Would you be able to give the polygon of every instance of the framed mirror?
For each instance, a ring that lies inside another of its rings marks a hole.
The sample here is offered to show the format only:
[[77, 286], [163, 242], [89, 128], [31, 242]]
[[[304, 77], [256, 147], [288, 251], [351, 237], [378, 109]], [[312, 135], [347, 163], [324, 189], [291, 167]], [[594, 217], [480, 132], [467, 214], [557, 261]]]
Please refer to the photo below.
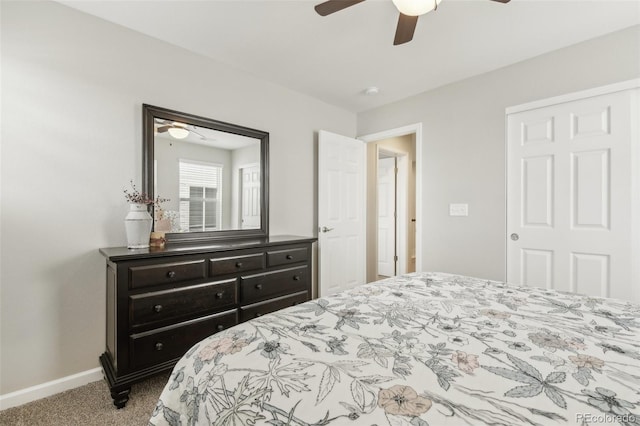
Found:
[[169, 199], [153, 209], [154, 230], [166, 232], [166, 243], [204, 242], [225, 239], [252, 237], [263, 237], [268, 235], [268, 149], [269, 133], [194, 115], [144, 104], [143, 112], [143, 190], [153, 198]]

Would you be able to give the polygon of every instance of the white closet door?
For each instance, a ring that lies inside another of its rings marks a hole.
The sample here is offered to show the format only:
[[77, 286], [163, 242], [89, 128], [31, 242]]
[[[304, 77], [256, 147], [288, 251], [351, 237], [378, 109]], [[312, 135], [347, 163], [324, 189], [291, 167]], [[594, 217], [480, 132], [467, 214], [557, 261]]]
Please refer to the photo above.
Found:
[[378, 193], [378, 275], [389, 277], [396, 275], [396, 176], [396, 159], [392, 157], [378, 160], [378, 171], [377, 175]]
[[637, 252], [638, 225], [637, 144], [637, 90], [627, 90], [530, 110], [509, 115], [507, 119], [508, 126], [507, 250], [507, 278], [509, 282], [598, 296], [639, 300], [637, 273], [632, 255]]

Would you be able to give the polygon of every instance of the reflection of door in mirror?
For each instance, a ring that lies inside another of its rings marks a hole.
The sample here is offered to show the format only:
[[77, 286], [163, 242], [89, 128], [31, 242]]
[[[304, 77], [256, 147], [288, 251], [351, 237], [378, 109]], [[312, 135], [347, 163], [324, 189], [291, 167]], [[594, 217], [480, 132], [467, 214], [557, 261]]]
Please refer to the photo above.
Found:
[[241, 205], [240, 210], [240, 225], [241, 229], [254, 229], [260, 227], [260, 170], [258, 164], [240, 167], [240, 201]]
[[[232, 166], [232, 170], [231, 174], [232, 178], [231, 189], [232, 193], [231, 212], [232, 223], [231, 224], [233, 229], [259, 229], [261, 225], [261, 204], [260, 195], [261, 191], [260, 172], [260, 152], [254, 147], [248, 146], [233, 150]], [[244, 218], [246, 209], [248, 208], [248, 201], [244, 197], [244, 191], [249, 188], [248, 183], [250, 182], [245, 182], [243, 174], [252, 166], [257, 172], [252, 183], [252, 187], [256, 193], [253, 199], [256, 204], [252, 208], [256, 216], [249, 220]]]

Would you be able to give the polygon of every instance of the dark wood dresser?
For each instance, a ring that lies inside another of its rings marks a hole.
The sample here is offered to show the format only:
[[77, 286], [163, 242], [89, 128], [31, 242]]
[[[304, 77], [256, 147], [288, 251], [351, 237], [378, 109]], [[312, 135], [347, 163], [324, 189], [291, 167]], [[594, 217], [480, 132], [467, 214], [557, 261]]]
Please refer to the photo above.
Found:
[[168, 246], [162, 249], [147, 249], [129, 250], [123, 247], [99, 249], [107, 259], [106, 276], [107, 286], [106, 303], [106, 350], [99, 358], [116, 407], [121, 408], [128, 402], [131, 385], [157, 373], [171, 369], [182, 355], [194, 344], [212, 334], [261, 315], [306, 301], [311, 298], [311, 247], [316, 238], [285, 236], [273, 236], [264, 238], [232, 241], [201, 246], [189, 245]]

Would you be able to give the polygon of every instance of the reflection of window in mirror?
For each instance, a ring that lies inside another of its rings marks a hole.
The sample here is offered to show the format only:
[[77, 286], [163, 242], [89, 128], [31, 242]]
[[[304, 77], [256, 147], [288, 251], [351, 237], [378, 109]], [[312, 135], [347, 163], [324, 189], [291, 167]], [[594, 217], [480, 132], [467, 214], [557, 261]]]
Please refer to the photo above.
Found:
[[179, 164], [180, 224], [180, 232], [207, 231], [219, 230], [221, 228], [222, 208], [221, 198], [222, 194], [222, 177], [223, 167], [219, 164], [200, 162], [196, 162], [180, 159]]

